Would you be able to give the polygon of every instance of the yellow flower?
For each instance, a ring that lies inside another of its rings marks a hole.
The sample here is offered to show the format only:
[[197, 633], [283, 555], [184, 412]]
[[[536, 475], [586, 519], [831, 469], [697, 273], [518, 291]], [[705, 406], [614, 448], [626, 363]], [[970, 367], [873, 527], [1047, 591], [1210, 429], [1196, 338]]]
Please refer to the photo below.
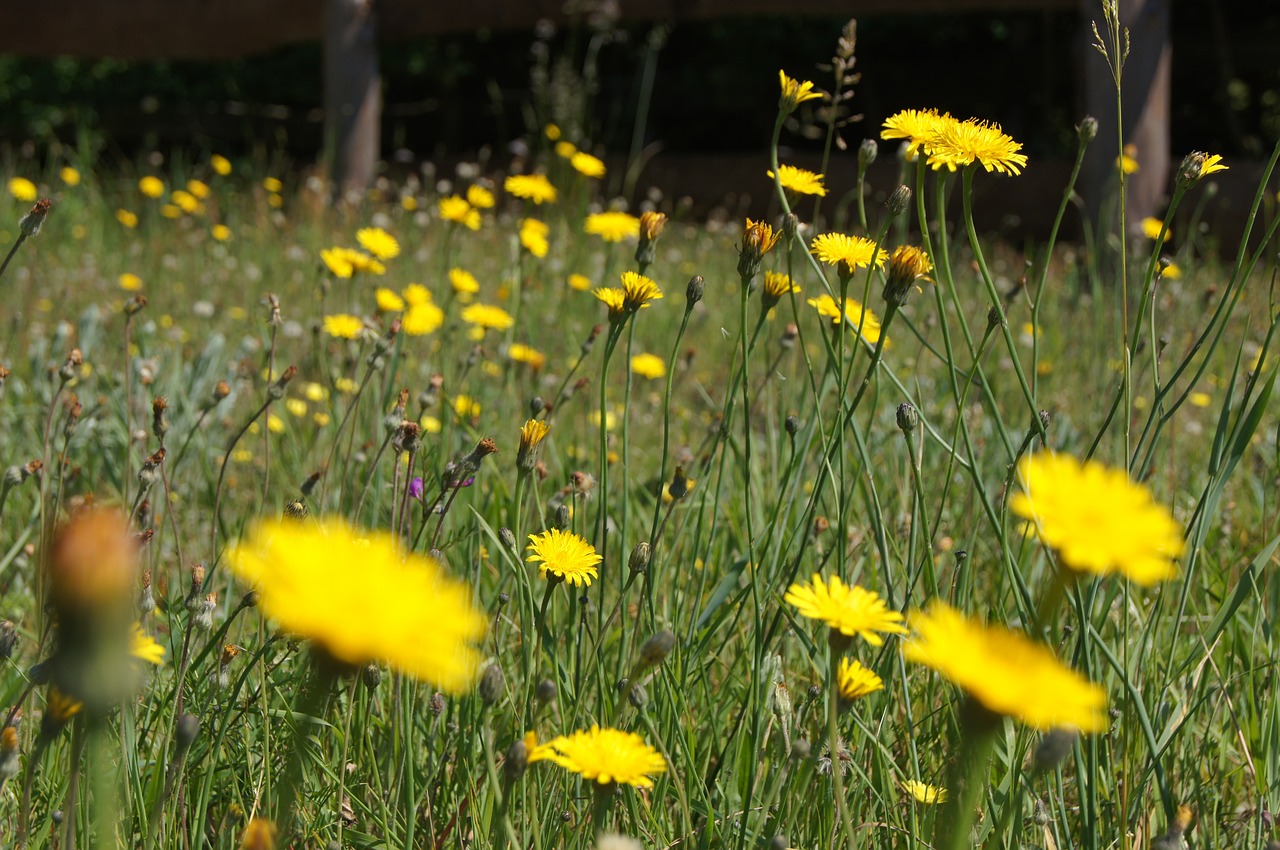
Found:
[[334, 383], [335, 388], [338, 392], [349, 395], [353, 394], [357, 391], [359, 386], [355, 380], [349, 377], [344, 376], [336, 379]]
[[1198, 176], [1201, 178], [1220, 171], [1228, 170], [1228, 166], [1221, 163], [1222, 159], [1221, 155], [1214, 154], [1214, 155], [1201, 154], [1203, 158]]
[[185, 190], [178, 189], [174, 191], [171, 196], [174, 205], [178, 206], [182, 211], [191, 214], [195, 214], [199, 212], [201, 208], [201, 204], [198, 198], [193, 194]]
[[979, 162], [988, 172], [995, 171], [1016, 176], [1027, 163], [1026, 155], [1018, 153], [1022, 145], [1003, 133], [1000, 125], [970, 119], [963, 121], [940, 121], [937, 133], [928, 142], [929, 157], [928, 164], [936, 169], [942, 166], [953, 172], [957, 167]]
[[473, 232], [481, 229], [482, 221], [480, 212], [472, 207], [470, 203], [460, 196], [452, 195], [441, 199], [438, 203], [438, 210], [442, 219], [464, 225]]
[[585, 275], [577, 273], [571, 273], [566, 280], [570, 288], [580, 291], [588, 291], [591, 287], [591, 280]]
[[318, 403], [325, 401], [329, 398], [329, 392], [322, 384], [315, 382], [307, 382], [303, 387], [303, 394], [310, 401]]
[[165, 648], [146, 633], [140, 623], [135, 623], [132, 628], [130, 640], [130, 653], [133, 657], [157, 666], [162, 665], [165, 655]]
[[353, 340], [358, 338], [364, 327], [363, 319], [350, 314], [333, 314], [324, 317], [323, 324], [325, 330], [331, 337]]
[[624, 308], [629, 312], [634, 312], [642, 308], [647, 308], [650, 302], [664, 298], [661, 290], [654, 281], [633, 271], [626, 271], [621, 274], [622, 289], [624, 294]]
[[837, 680], [840, 697], [846, 701], [852, 701], [868, 695], [879, 690], [883, 689], [883, 681], [878, 675], [857, 661], [851, 661], [842, 657], [839, 664]]
[[[443, 324], [444, 314], [442, 309], [430, 301], [416, 303], [410, 302], [409, 308], [402, 318], [402, 330], [411, 336], [419, 336], [431, 334]], [[406, 289], [406, 301], [409, 301], [407, 294]]]
[[516, 197], [529, 200], [539, 205], [545, 202], [555, 202], [559, 194], [555, 188], [543, 174], [532, 174], [530, 175], [509, 175], [504, 182], [504, 188], [507, 192]]
[[884, 640], [877, 633], [905, 634], [907, 630], [902, 624], [903, 616], [900, 612], [890, 609], [878, 594], [856, 585], [848, 586], [836, 575], [825, 581], [820, 574], [814, 573], [810, 585], [798, 583], [791, 585], [784, 597], [785, 601], [796, 607], [800, 614], [808, 618], [822, 620], [832, 629], [846, 636], [860, 636], [873, 646], [881, 646]]
[[141, 178], [138, 183], [138, 187], [141, 193], [150, 198], [155, 199], [160, 197], [164, 194], [165, 188], [163, 181], [156, 177], [148, 175]]
[[945, 802], [948, 796], [946, 789], [938, 787], [915, 780], [903, 780], [901, 784], [902, 789], [913, 797], [917, 802], [930, 805]]
[[269, 432], [274, 433], [283, 433], [287, 430], [284, 421], [274, 414], [268, 414], [267, 419], [267, 427]]
[[313, 422], [319, 427], [325, 427], [330, 423], [331, 419], [328, 413], [318, 412], [313, 415]]
[[1117, 168], [1125, 175], [1136, 173], [1141, 168], [1137, 159], [1137, 147], [1133, 144], [1127, 144], [1123, 146], [1122, 153], [1117, 159]]
[[1158, 270], [1161, 277], [1166, 279], [1173, 280], [1180, 279], [1183, 275], [1181, 268], [1175, 263], [1171, 261], [1162, 261]]
[[904, 659], [929, 666], [960, 687], [990, 711], [1012, 717], [1045, 732], [1062, 726], [1088, 733], [1107, 728], [1106, 697], [1105, 691], [1056, 659], [1050, 649], [1021, 633], [999, 626], [988, 626], [971, 619], [940, 600], [934, 600], [926, 611], [914, 611], [909, 618], [913, 634], [902, 646]]
[[547, 422], [533, 419], [528, 419], [520, 429], [518, 449], [516, 462], [517, 468], [522, 475], [526, 475], [535, 467], [534, 452], [550, 431], [550, 426]]
[[222, 224], [217, 224], [211, 230], [211, 234], [214, 239], [218, 241], [226, 241], [230, 239], [232, 235], [231, 229], [227, 226]]
[[607, 242], [619, 242], [630, 237], [638, 236], [640, 231], [640, 219], [625, 212], [615, 211], [608, 211], [587, 215], [584, 226], [584, 232], [590, 235], [597, 235]]
[[1189, 402], [1194, 406], [1200, 408], [1205, 408], [1209, 406], [1212, 400], [1209, 394], [1202, 392], [1192, 392], [1188, 398]]
[[495, 207], [495, 198], [492, 192], [487, 188], [478, 184], [474, 184], [467, 188], [466, 199], [475, 209], [489, 209]]
[[387, 260], [395, 258], [400, 252], [400, 245], [392, 235], [380, 227], [370, 227], [358, 230], [356, 236], [358, 243], [370, 253], [379, 260]]
[[132, 229], [136, 227], [138, 223], [138, 216], [131, 211], [123, 209], [118, 209], [115, 214], [115, 217], [118, 222], [127, 228]]
[[785, 114], [789, 114], [802, 102], [821, 97], [821, 93], [812, 91], [814, 84], [810, 81], [801, 82], [787, 76], [784, 71], [779, 70], [780, 92], [779, 109]]
[[295, 417], [300, 418], [305, 417], [308, 412], [308, 408], [306, 402], [301, 399], [295, 398], [289, 398], [285, 400], [285, 407], [288, 412]]
[[529, 763], [547, 760], [602, 786], [625, 784], [640, 788], [650, 788], [653, 784], [651, 776], [664, 772], [667, 768], [664, 757], [635, 733], [592, 725], [589, 730], [576, 732], [569, 736], [559, 736], [543, 745], [530, 748], [528, 759]]
[[430, 291], [426, 287], [419, 283], [409, 283], [402, 292], [405, 301], [410, 305], [420, 305], [431, 301], [432, 297]]
[[775, 247], [781, 236], [781, 230], [775, 231], [772, 226], [762, 221], [753, 221], [747, 217], [741, 244], [738, 271], [740, 277], [753, 278], [758, 271], [763, 257]]
[[664, 377], [666, 373], [666, 363], [659, 357], [648, 352], [638, 354], [632, 357], [630, 365], [633, 373], [649, 379], [656, 379]]
[[507, 355], [513, 361], [529, 365], [535, 370], [541, 369], [546, 364], [546, 356], [540, 351], [522, 343], [514, 343], [507, 349]]
[[1068, 455], [1044, 451], [1023, 459], [1018, 469], [1023, 492], [1012, 495], [1009, 508], [1027, 520], [1041, 541], [1058, 552], [1062, 565], [1072, 570], [1102, 576], [1117, 572], [1140, 585], [1149, 586], [1176, 574], [1175, 560], [1184, 553], [1185, 544], [1180, 526], [1166, 507], [1156, 502], [1148, 488], [1131, 481], [1125, 471], [1109, 468], [1093, 460], [1082, 462]]
[[227, 553], [231, 571], [259, 590], [261, 610], [287, 631], [314, 640], [335, 657], [353, 665], [382, 660], [396, 670], [452, 693], [462, 693], [471, 687], [480, 657], [473, 645], [484, 635], [486, 618], [472, 607], [470, 589], [448, 577], [440, 564], [426, 556], [404, 551], [397, 539], [386, 532], [360, 530], [337, 518], [322, 518], [308, 524], [279, 519], [260, 523]]
[[375, 297], [378, 309], [385, 312], [399, 312], [405, 310], [405, 300], [393, 290], [383, 287], [379, 287], [375, 292]]
[[232, 170], [232, 163], [225, 157], [214, 153], [210, 160], [210, 165], [216, 173], [222, 176], [226, 176], [230, 174]]
[[[783, 189], [802, 195], [809, 195], [825, 197], [827, 193], [823, 183], [824, 175], [793, 166], [783, 164], [778, 167], [778, 181]], [[771, 179], [775, 178], [773, 170], [767, 170], [766, 175]]]
[[480, 288], [479, 282], [476, 279], [469, 271], [461, 268], [452, 268], [448, 273], [448, 278], [453, 289], [456, 293], [463, 294], [473, 294], [478, 292]]
[[462, 418], [474, 417], [479, 415], [481, 411], [481, 405], [469, 396], [464, 394], [458, 394], [452, 398], [451, 403], [457, 415]]
[[276, 850], [276, 841], [278, 834], [278, 829], [272, 821], [261, 817], [253, 817], [247, 825], [241, 839], [240, 850]]
[[1140, 225], [1144, 236], [1148, 239], [1155, 240], [1160, 238], [1163, 230], [1163, 241], [1167, 242], [1172, 236], [1171, 229], [1165, 230], [1163, 220], [1152, 217], [1146, 217], [1141, 220]]
[[511, 328], [514, 323], [513, 317], [503, 309], [494, 305], [478, 304], [473, 304], [466, 307], [460, 314], [463, 321], [482, 328], [501, 331]]
[[442, 429], [442, 424], [438, 418], [429, 414], [424, 414], [421, 418], [419, 423], [425, 433], [439, 433]]
[[839, 268], [840, 272], [850, 274], [873, 263], [879, 268], [888, 258], [888, 254], [883, 250], [877, 250], [874, 242], [865, 238], [838, 233], [826, 233], [815, 237], [812, 244], [812, 253], [822, 262]]
[[936, 135], [943, 123], [955, 121], [949, 114], [941, 115], [934, 109], [923, 110], [905, 109], [889, 117], [883, 124], [881, 138], [887, 140], [899, 139], [907, 142], [907, 151], [908, 155], [917, 154], [923, 147], [927, 152], [929, 141]]
[[127, 272], [119, 275], [118, 280], [118, 284], [122, 290], [133, 292], [140, 290], [144, 284], [142, 280], [137, 274]]
[[13, 198], [21, 202], [34, 202], [38, 197], [38, 189], [35, 183], [26, 178], [20, 177], [13, 177], [8, 182], [8, 189]]
[[770, 304], [776, 304], [784, 295], [794, 292], [800, 292], [800, 288], [794, 284], [791, 278], [786, 274], [769, 271], [765, 273], [762, 291], [762, 299]]
[[207, 199], [211, 193], [211, 188], [204, 182], [194, 179], [188, 181], [187, 186], [187, 191], [191, 193], [196, 198], [202, 200]]
[[332, 274], [341, 279], [350, 279], [354, 272], [354, 266], [347, 254], [346, 248], [334, 247], [320, 250], [321, 258]]
[[538, 535], [529, 535], [528, 556], [525, 561], [539, 563], [540, 576], [549, 580], [550, 576], [563, 580], [574, 586], [589, 586], [598, 575], [597, 566], [603, 559], [589, 542], [573, 532], [556, 529], [550, 529]]
[[578, 151], [577, 147], [570, 141], [561, 139], [555, 142], [553, 149], [557, 156], [567, 160], [573, 157]]
[[81, 181], [81, 175], [79, 171], [73, 167], [66, 166], [60, 169], [59, 176], [66, 185], [71, 186], [77, 186]]
[[814, 299], [807, 299], [807, 303], [815, 308], [820, 315], [831, 319], [833, 325], [840, 325], [843, 319], [855, 331], [861, 326], [861, 336], [873, 345], [880, 340], [881, 326], [877, 316], [854, 299], [846, 297], [843, 311], [841, 311], [832, 297], [825, 293]]
[[569, 157], [571, 167], [584, 176], [597, 179], [603, 177], [606, 173], [606, 165], [598, 158], [585, 152], [579, 151]]
[[561, 138], [561, 129], [555, 123], [548, 123], [544, 128], [544, 134], [547, 139], [551, 141], [555, 141]]
[[281, 193], [283, 189], [283, 185], [282, 181], [274, 177], [267, 177], [262, 180], [262, 185], [265, 190], [270, 193]]
[[601, 287], [592, 291], [593, 295], [607, 306], [610, 322], [617, 322], [622, 320], [628, 315], [625, 307], [626, 297], [625, 291], [618, 287]]
[[540, 220], [529, 218], [520, 220], [519, 238], [522, 246], [537, 258], [543, 258], [547, 255], [549, 248], [548, 236], [549, 226]]
[[363, 252], [352, 249], [345, 249], [349, 261], [356, 272], [366, 272], [376, 275], [381, 275], [385, 273], [385, 266], [380, 262], [371, 256]]
[[883, 298], [892, 304], [900, 305], [904, 303], [908, 294], [919, 279], [928, 280], [927, 275], [932, 269], [931, 261], [922, 249], [908, 245], [898, 245], [888, 261], [883, 292]]

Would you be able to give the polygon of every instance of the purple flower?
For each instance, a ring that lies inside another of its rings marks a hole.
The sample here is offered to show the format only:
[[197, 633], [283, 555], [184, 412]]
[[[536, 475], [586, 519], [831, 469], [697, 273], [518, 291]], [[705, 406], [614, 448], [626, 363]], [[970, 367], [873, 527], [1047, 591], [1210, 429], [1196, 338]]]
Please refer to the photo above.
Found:
[[423, 479], [420, 477], [414, 477], [409, 484], [409, 496], [417, 501], [423, 499], [424, 489]]

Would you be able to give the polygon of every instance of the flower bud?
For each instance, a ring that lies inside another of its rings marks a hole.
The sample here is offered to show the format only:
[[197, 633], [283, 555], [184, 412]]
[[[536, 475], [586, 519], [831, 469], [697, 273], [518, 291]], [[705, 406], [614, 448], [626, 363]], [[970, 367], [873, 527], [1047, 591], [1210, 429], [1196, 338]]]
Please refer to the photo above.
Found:
[[296, 375], [298, 371], [297, 366], [289, 365], [280, 376], [268, 389], [268, 397], [272, 400], [280, 400], [285, 394], [286, 387], [289, 383]]
[[24, 239], [33, 237], [39, 233], [40, 229], [52, 206], [52, 201], [46, 197], [37, 201], [27, 214], [22, 217], [19, 223], [20, 230]]
[[789, 414], [784, 421], [784, 429], [789, 436], [793, 437], [797, 434], [801, 424], [799, 418], [794, 414]]
[[1077, 738], [1077, 732], [1071, 729], [1061, 728], [1054, 728], [1044, 735], [1036, 747], [1033, 757], [1033, 772], [1040, 773], [1053, 770], [1071, 750]]
[[505, 780], [509, 783], [518, 782], [523, 776], [528, 764], [528, 747], [523, 739], [517, 738], [506, 750], [503, 767]]
[[487, 705], [491, 706], [497, 703], [502, 699], [505, 689], [505, 677], [500, 665], [495, 662], [486, 667], [482, 674], [478, 688], [482, 701]]
[[649, 565], [651, 553], [651, 549], [650, 544], [646, 541], [639, 541], [635, 546], [630, 554], [628, 561], [628, 567], [630, 572], [634, 575], [644, 573], [647, 569]]
[[704, 295], [704, 278], [700, 275], [695, 275], [690, 278], [686, 288], [686, 310], [691, 310], [697, 303], [701, 301]]
[[370, 692], [374, 691], [380, 686], [382, 678], [382, 672], [380, 667], [375, 663], [369, 663], [364, 666], [361, 671], [361, 681], [365, 688]]
[[542, 679], [536, 684], [534, 692], [535, 698], [539, 703], [548, 704], [555, 702], [557, 697], [557, 687], [554, 681], [549, 679]]
[[499, 529], [498, 534], [499, 539], [502, 545], [509, 550], [514, 551], [518, 551], [517, 541], [511, 529], [504, 526]]
[[639, 649], [640, 665], [644, 667], [651, 667], [660, 663], [670, 654], [676, 643], [676, 636], [671, 630], [663, 629], [651, 636]]
[[906, 211], [910, 206], [912, 202], [912, 192], [910, 188], [905, 185], [899, 185], [888, 198], [886, 202], [886, 207], [891, 218], [896, 217]]
[[1093, 141], [1096, 137], [1098, 132], [1098, 122], [1093, 116], [1086, 116], [1077, 127], [1077, 134], [1079, 142], [1083, 145], [1087, 145]]
[[1188, 188], [1196, 183], [1202, 176], [1207, 155], [1203, 152], [1193, 151], [1185, 157], [1179, 167], [1176, 177], [1176, 184], [1183, 189]]
[[896, 420], [898, 428], [905, 434], [911, 434], [917, 427], [919, 423], [918, 413], [915, 407], [909, 403], [904, 402], [898, 406], [896, 413]]
[[864, 170], [874, 163], [878, 155], [878, 142], [873, 138], [866, 138], [861, 143], [858, 150], [858, 164], [860, 169]]

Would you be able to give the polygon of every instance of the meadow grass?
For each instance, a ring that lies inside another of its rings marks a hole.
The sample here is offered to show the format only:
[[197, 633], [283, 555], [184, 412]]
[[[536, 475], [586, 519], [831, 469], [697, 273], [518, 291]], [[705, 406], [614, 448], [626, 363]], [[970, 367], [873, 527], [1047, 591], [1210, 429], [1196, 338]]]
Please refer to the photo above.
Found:
[[[1017, 147], [996, 147], [997, 175], [980, 158], [929, 167], [941, 143], [927, 142], [888, 204], [862, 203], [815, 228], [815, 197], [786, 191], [776, 150], [786, 117], [809, 93], [785, 76], [772, 156], [782, 216], [766, 222], [594, 219], [616, 242], [583, 231], [586, 217], [603, 209], [594, 164], [548, 142], [536, 165], [559, 191], [555, 203], [520, 200], [488, 173], [433, 186], [386, 178], [361, 202], [333, 207], [306, 182], [213, 161], [128, 178], [82, 170], [24, 175], [56, 198], [38, 235], [11, 224], [0, 243], [20, 242], [4, 275], [0, 565], [9, 635], [2, 694], [14, 732], [0, 738], [1, 806], [6, 846], [317, 847], [594, 846], [597, 834], [620, 832], [653, 847], [1109, 847], [1266, 845], [1280, 801], [1280, 701], [1276, 700], [1277, 421], [1269, 405], [1275, 377], [1275, 219], [1262, 214], [1273, 155], [1240, 248], [1214, 255], [1200, 229], [1134, 244], [1129, 257], [1103, 232], [1084, 250], [1049, 239], [1026, 253], [980, 241], [972, 225], [973, 182], [1018, 178]], [[1186, 551], [1165, 550], [1165, 582], [1080, 571], [1072, 547], [1122, 549], [1144, 522], [1109, 504], [1080, 506], [1070, 540], [1050, 539], [1017, 506], [1047, 451], [1102, 463], [1172, 516]], [[935, 598], [1023, 636], [1105, 692], [1107, 708], [1093, 734], [1076, 734], [1051, 708], [1069, 693], [1020, 693], [1004, 637], [992, 657], [959, 658], [961, 687], [905, 656]], [[118, 663], [118, 627], [67, 602], [68, 570], [98, 571], [58, 552], [91, 504], [119, 506], [142, 543], [126, 606], [165, 651], [164, 664]], [[787, 600], [814, 575], [869, 589], [905, 618], [873, 620], [872, 640], [839, 635]], [[593, 726], [636, 733], [663, 766], [618, 783], [582, 777], [565, 736]], [[600, 556], [595, 578], [549, 581], [529, 559], [530, 535], [571, 531]], [[418, 657], [469, 606], [488, 624], [460, 682]], [[409, 569], [465, 583], [462, 596], [384, 584], [405, 556]], [[840, 659], [860, 661], [883, 685], [849, 701], [839, 698]], [[102, 649], [108, 683], [67, 661], [80, 630]], [[388, 257], [348, 276], [343, 254], [365, 227], [380, 231], [362, 241]], [[1198, 202], [1210, 166], [1191, 156], [1171, 204]], [[249, 582], [243, 560], [267, 533], [299, 542], [268, 554]], [[340, 643], [414, 633], [401, 649], [340, 651]], [[869, 261], [904, 245], [922, 246], [925, 265]], [[808, 302], [856, 300], [838, 325]], [[1021, 700], [1008, 710], [983, 701], [990, 683]], [[816, 237], [833, 231], [857, 238], [811, 252]], [[31, 204], [14, 199], [0, 218], [17, 223]], [[656, 281], [662, 299], [647, 300], [635, 274]], [[295, 570], [284, 592], [272, 569]]]

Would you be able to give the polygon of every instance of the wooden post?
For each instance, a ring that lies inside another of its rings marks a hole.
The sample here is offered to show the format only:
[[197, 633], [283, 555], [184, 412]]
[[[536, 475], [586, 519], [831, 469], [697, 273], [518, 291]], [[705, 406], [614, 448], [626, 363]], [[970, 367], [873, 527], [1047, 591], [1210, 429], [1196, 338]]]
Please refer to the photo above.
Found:
[[325, 0], [324, 59], [325, 142], [333, 191], [338, 198], [350, 191], [363, 191], [372, 183], [378, 161], [380, 146], [381, 93], [378, 66], [377, 31], [374, 0]]
[[[1171, 87], [1170, 0], [1119, 0], [1120, 23], [1130, 32], [1131, 50], [1123, 70], [1122, 87], [1123, 136], [1125, 144], [1135, 145], [1139, 171], [1128, 176], [1126, 233], [1134, 235], [1142, 218], [1162, 215], [1170, 172], [1170, 117]], [[1099, 133], [1087, 152], [1080, 181], [1081, 192], [1093, 223], [1097, 225], [1107, 193], [1115, 191], [1117, 166], [1116, 95], [1113, 78], [1104, 58], [1092, 45], [1093, 35], [1090, 21], [1097, 21], [1099, 31], [1106, 37], [1100, 0], [1081, 0], [1085, 46], [1083, 61], [1085, 112], [1098, 120]]]

